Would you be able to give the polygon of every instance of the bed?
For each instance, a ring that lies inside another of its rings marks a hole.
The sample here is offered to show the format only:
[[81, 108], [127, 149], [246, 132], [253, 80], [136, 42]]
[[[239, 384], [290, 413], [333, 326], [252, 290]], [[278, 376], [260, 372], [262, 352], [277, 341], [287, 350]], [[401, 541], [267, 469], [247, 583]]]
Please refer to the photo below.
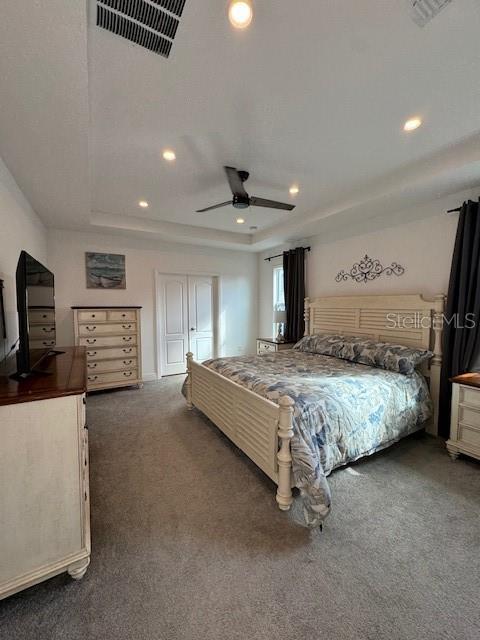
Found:
[[306, 335], [333, 333], [430, 350], [434, 356], [417, 372], [406, 375], [332, 357], [300, 351], [285, 351], [267, 356], [248, 356], [210, 360], [202, 364], [193, 361], [192, 354], [187, 354], [188, 372], [185, 388], [188, 408], [196, 407], [208, 417], [277, 484], [276, 500], [281, 510], [288, 510], [292, 503], [292, 487], [298, 486], [302, 494], [306, 521], [309, 526], [320, 526], [330, 510], [330, 493], [326, 477], [333, 469], [379, 450], [421, 428], [435, 435], [438, 415], [438, 394], [441, 363], [441, 338], [444, 296], [440, 295], [431, 300], [416, 295], [324, 297], [305, 300]]

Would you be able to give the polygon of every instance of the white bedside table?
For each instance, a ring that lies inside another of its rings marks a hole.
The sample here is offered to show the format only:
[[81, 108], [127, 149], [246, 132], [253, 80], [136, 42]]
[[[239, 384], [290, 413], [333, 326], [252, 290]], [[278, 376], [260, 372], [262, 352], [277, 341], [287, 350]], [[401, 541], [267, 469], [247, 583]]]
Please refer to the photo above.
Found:
[[446, 444], [448, 452], [454, 460], [462, 453], [480, 460], [480, 373], [469, 373], [452, 378], [452, 405], [450, 438]]
[[273, 338], [257, 338], [257, 355], [263, 355], [276, 352], [285, 350], [292, 349], [295, 343], [296, 342], [279, 342]]

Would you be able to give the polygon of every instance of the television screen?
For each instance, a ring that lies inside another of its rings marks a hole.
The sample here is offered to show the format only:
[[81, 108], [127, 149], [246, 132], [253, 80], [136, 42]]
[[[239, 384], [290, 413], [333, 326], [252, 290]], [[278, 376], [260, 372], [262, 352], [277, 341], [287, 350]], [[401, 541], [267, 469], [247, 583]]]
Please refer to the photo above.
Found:
[[19, 349], [17, 353], [17, 373], [29, 373], [38, 362], [54, 348], [56, 343], [55, 334], [55, 313], [54, 276], [49, 270], [27, 253], [22, 251], [17, 268], [17, 305], [19, 317]]

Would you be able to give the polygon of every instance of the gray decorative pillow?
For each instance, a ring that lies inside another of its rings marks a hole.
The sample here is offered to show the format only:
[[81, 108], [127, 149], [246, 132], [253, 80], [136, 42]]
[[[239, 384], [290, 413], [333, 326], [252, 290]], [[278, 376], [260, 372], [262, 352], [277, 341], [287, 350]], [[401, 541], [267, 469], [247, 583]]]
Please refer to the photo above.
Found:
[[416, 367], [435, 355], [429, 351], [401, 345], [388, 343], [378, 342], [368, 339], [354, 339], [348, 337], [344, 337], [343, 344], [336, 357], [347, 360], [408, 375], [413, 373]]
[[338, 334], [315, 334], [306, 336], [299, 341], [294, 347], [295, 350], [337, 357], [341, 357], [340, 354], [344, 344], [345, 337]]

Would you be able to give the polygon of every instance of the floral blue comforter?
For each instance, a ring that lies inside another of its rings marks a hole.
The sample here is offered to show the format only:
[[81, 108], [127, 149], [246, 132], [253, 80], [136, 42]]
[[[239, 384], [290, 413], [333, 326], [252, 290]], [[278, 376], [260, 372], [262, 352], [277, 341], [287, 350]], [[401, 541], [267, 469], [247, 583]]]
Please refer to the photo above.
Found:
[[421, 428], [433, 411], [425, 378], [416, 372], [409, 376], [317, 354], [289, 350], [270, 355], [237, 357], [208, 360], [203, 364], [229, 379], [274, 402], [284, 395], [288, 395], [295, 401], [294, 414], [294, 434], [291, 444], [294, 477], [303, 497], [306, 522], [310, 526], [319, 526], [331, 509], [331, 494], [326, 477], [333, 469], [386, 447], [403, 437]]

